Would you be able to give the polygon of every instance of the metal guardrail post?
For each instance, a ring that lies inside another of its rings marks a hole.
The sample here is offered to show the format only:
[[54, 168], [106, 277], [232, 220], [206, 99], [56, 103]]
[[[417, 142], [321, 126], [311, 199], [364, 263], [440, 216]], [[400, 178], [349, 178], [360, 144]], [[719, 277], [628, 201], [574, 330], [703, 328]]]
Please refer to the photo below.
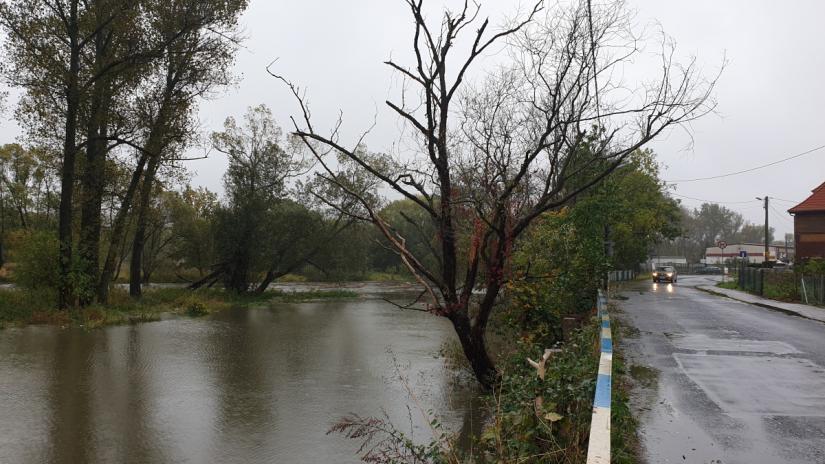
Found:
[[593, 407], [587, 457], [587, 464], [609, 464], [611, 457], [611, 398], [612, 376], [612, 355], [613, 349], [609, 315], [607, 309], [607, 299], [600, 290], [597, 297], [597, 307], [601, 325], [600, 344], [600, 358]]

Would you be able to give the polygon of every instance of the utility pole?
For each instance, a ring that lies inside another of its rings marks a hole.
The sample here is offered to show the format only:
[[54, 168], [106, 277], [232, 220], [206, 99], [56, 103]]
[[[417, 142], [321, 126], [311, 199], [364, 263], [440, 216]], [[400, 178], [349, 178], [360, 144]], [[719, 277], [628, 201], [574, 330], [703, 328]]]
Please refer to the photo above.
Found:
[[770, 257], [769, 242], [769, 198], [767, 195], [763, 198], [757, 197], [757, 200], [763, 200], [764, 202], [765, 217], [764, 228], [764, 257], [763, 266], [767, 266]]

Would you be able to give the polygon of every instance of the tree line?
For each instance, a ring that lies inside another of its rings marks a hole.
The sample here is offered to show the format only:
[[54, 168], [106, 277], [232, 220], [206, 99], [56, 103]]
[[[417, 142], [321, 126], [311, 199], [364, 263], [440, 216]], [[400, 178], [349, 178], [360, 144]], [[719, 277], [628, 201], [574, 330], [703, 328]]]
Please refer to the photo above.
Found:
[[[192, 288], [217, 285], [238, 292], [263, 292], [278, 278], [292, 274], [315, 280], [409, 279], [399, 257], [392, 252], [373, 228], [323, 209], [297, 176], [305, 172], [308, 162], [284, 137], [266, 106], [251, 107], [240, 124], [229, 117], [224, 130], [211, 135], [216, 150], [226, 154], [229, 162], [224, 178], [224, 195], [189, 184], [187, 171], [180, 167], [161, 173], [153, 187], [145, 213], [146, 220], [140, 259], [134, 264], [134, 245], [140, 235], [137, 212], [126, 217], [108, 285], [129, 276], [130, 285], [154, 282], [188, 282]], [[9, 144], [0, 146], [0, 248], [8, 268], [14, 265], [13, 280], [32, 287], [58, 289], [60, 278], [54, 259], [58, 252], [59, 172], [54, 166], [54, 156], [45, 150]], [[116, 191], [104, 198], [101, 216], [103, 241], [108, 243], [115, 232], [123, 194]], [[385, 213], [398, 218], [415, 214], [407, 200], [387, 202]], [[111, 163], [109, 177], [111, 183], [124, 182], [132, 173], [126, 167]], [[432, 236], [415, 234], [410, 230], [410, 246], [416, 249], [431, 246]]]
[[[3, 76], [10, 85], [24, 90], [15, 114], [31, 144], [46, 151], [57, 178], [55, 220], [57, 224], [58, 256], [58, 305], [64, 308], [97, 301], [106, 302], [129, 220], [134, 222], [130, 264], [132, 295], [139, 295], [143, 253], [149, 233], [149, 210], [157, 184], [166, 176], [172, 177], [183, 153], [196, 139], [195, 113], [199, 99], [233, 81], [229, 72], [238, 43], [237, 19], [247, 6], [246, 0], [94, 0], [11, 0], [0, 5], [0, 25], [5, 33]], [[104, 206], [113, 211], [104, 237]]]
[[[715, 247], [719, 241], [725, 241], [730, 244], [744, 243], [763, 244], [765, 240], [764, 225], [752, 223], [744, 219], [741, 214], [724, 206], [714, 203], [703, 203], [699, 207], [691, 209], [681, 205], [680, 210], [681, 233], [671, 240], [664, 241], [653, 247], [650, 254], [664, 256], [683, 256], [687, 258], [688, 262], [697, 263], [705, 257], [705, 252], [708, 247]], [[768, 234], [769, 243], [783, 245], [787, 243], [793, 244], [793, 234], [787, 234], [778, 241], [773, 227], [769, 227]]]

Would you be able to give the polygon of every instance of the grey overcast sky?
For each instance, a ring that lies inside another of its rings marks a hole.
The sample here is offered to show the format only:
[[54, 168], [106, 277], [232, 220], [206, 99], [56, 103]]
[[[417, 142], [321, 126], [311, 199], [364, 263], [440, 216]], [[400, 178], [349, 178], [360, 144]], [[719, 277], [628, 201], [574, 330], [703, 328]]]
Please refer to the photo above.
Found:
[[[657, 24], [676, 41], [678, 57], [697, 56], [708, 76], [716, 72], [724, 56], [729, 61], [715, 91], [719, 112], [691, 125], [692, 139], [684, 130], [673, 130], [651, 145], [663, 166], [663, 179], [672, 180], [713, 176], [764, 164], [825, 144], [825, 26], [825, 2], [820, 0], [770, 1], [693, 1], [628, 0], [628, 6], [636, 12], [636, 22], [643, 27]], [[265, 66], [278, 57], [275, 69], [306, 89], [318, 124], [328, 126], [342, 109], [345, 119], [344, 135], [352, 135], [370, 125], [377, 113], [378, 123], [366, 143], [375, 150], [385, 148], [397, 138], [398, 121], [385, 107], [382, 101], [397, 94], [398, 83], [382, 62], [391, 55], [404, 62], [411, 38], [412, 24], [402, 0], [314, 0], [292, 1], [253, 0], [242, 21], [247, 40], [236, 61], [239, 84], [201, 106], [200, 118], [205, 131], [219, 129], [226, 115], [241, 116], [248, 106], [267, 103], [284, 129], [289, 129], [288, 117], [298, 109], [285, 89], [266, 73]], [[715, 180], [680, 183], [674, 193], [690, 208], [702, 203], [696, 199], [720, 202], [756, 223], [763, 222], [763, 209], [755, 196], [776, 196], [770, 220], [780, 236], [793, 228], [786, 210], [825, 180], [825, 149], [757, 172]], [[226, 159], [213, 153], [208, 159], [190, 163], [195, 172], [194, 183], [220, 191]], [[493, 24], [525, 4], [526, 0], [481, 0]], [[11, 120], [0, 125], [0, 134], [8, 141], [20, 132]], [[430, 6], [437, 7], [444, 0], [429, 0]], [[13, 108], [14, 92], [7, 105]]]

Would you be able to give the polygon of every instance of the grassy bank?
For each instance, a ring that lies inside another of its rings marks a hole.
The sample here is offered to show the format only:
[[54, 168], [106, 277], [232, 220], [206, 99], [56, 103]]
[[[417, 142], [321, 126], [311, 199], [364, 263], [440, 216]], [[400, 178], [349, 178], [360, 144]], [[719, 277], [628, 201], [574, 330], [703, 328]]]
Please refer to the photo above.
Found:
[[132, 299], [124, 289], [113, 289], [109, 304], [105, 305], [94, 304], [84, 308], [67, 311], [59, 311], [55, 309], [55, 298], [52, 292], [8, 289], [0, 289], [0, 326], [35, 324], [78, 325], [91, 328], [100, 326], [158, 320], [165, 314], [174, 314], [195, 317], [202, 316], [234, 306], [246, 306], [268, 304], [274, 302], [285, 302], [292, 303], [324, 299], [355, 298], [357, 293], [341, 290], [297, 292], [268, 291], [262, 294], [235, 294], [217, 289], [202, 289], [195, 291], [182, 288], [145, 289], [143, 297], [139, 300]]

